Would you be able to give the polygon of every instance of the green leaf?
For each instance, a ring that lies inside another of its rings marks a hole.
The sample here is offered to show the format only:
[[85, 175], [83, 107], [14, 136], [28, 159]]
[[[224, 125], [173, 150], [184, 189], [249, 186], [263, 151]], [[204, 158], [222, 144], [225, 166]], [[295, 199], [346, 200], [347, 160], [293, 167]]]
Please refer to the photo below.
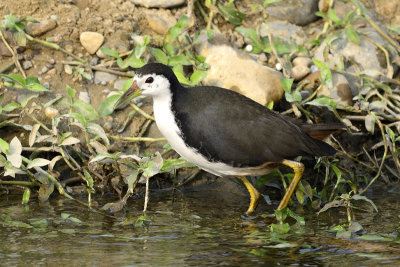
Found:
[[192, 63], [187, 56], [181, 55], [176, 55], [178, 56], [174, 56], [170, 57], [169, 61], [169, 65], [171, 66], [180, 65], [193, 65]]
[[321, 77], [323, 82], [329, 89], [333, 87], [332, 74], [330, 68], [320, 61], [315, 59], [313, 59], [313, 61], [316, 66], [321, 69]]
[[87, 128], [88, 132], [99, 136], [104, 142], [106, 145], [110, 145], [109, 139], [108, 139], [106, 134], [103, 128], [99, 125], [95, 123], [88, 123]]
[[368, 241], [372, 241], [385, 240], [386, 238], [382, 236], [378, 235], [363, 235], [356, 238], [359, 239]]
[[22, 164], [22, 158], [21, 154], [22, 150], [22, 145], [19, 139], [15, 136], [11, 141], [9, 145], [9, 152], [10, 153], [6, 154], [7, 158], [7, 160], [11, 163], [13, 167], [18, 168], [20, 168]]
[[146, 64], [146, 63], [143, 59], [139, 59], [132, 55], [123, 62], [123, 67], [126, 64], [131, 67], [136, 69], [139, 68], [140, 68]]
[[234, 7], [233, 3], [229, 2], [231, 3], [229, 3], [225, 5], [218, 5], [219, 10], [222, 15], [231, 23], [235, 25], [240, 25], [245, 17], [245, 14], [239, 11]]
[[85, 102], [80, 99], [79, 99], [72, 104], [73, 108], [79, 112], [85, 119], [90, 120], [95, 120], [99, 118], [98, 114], [94, 108], [89, 104]]
[[200, 83], [200, 82], [206, 78], [207, 74], [207, 72], [205, 71], [198, 70], [194, 72], [190, 77], [190, 81], [192, 85], [196, 85]]
[[328, 17], [328, 18], [336, 24], [338, 25], [342, 25], [343, 23], [343, 21], [336, 15], [336, 11], [334, 9], [330, 8], [329, 7], [328, 14], [327, 13]]
[[93, 189], [94, 182], [92, 177], [88, 171], [86, 170], [84, 170], [84, 175], [87, 185], [90, 189]]
[[119, 55], [117, 51], [112, 49], [103, 47], [103, 48], [100, 49], [103, 54], [116, 58], [119, 58]]
[[151, 54], [155, 57], [156, 61], [166, 65], [168, 64], [168, 58], [166, 54], [160, 49], [156, 48], [153, 48], [149, 47], [148, 49]]
[[321, 96], [311, 101], [306, 103], [308, 105], [317, 106], [326, 107], [330, 107], [335, 108], [336, 106], [335, 102], [330, 98], [325, 96]]
[[100, 154], [96, 155], [92, 160], [91, 158], [90, 163], [101, 161], [105, 159], [112, 159], [112, 156], [108, 154]]
[[357, 200], [362, 200], [367, 202], [373, 207], [376, 212], [378, 212], [378, 210], [374, 202], [368, 198], [364, 196], [360, 195], [356, 194], [358, 195], [354, 195], [352, 198], [352, 199]]
[[280, 234], [285, 234], [289, 232], [290, 230], [290, 225], [287, 223], [283, 223], [285, 224], [271, 224], [271, 232], [277, 233]]
[[264, 48], [264, 44], [262, 40], [259, 37], [257, 33], [254, 29], [250, 28], [246, 28], [246, 27], [241, 26], [234, 29], [237, 31], [246, 38], [247, 38], [252, 42], [253, 48], [252, 52], [254, 53], [258, 53], [262, 52]]
[[345, 28], [345, 34], [348, 39], [349, 40], [354, 43], [358, 45], [360, 44], [360, 40], [358, 35], [354, 28], [351, 25]]
[[26, 85], [26, 81], [21, 75], [12, 73], [13, 74], [9, 74], [5, 76], [9, 78], [13, 81], [23, 86], [24, 88]]
[[369, 132], [373, 134], [374, 133], [375, 125], [376, 121], [375, 116], [371, 115], [373, 114], [368, 114], [367, 116], [366, 114], [365, 121], [365, 127], [367, 130]]
[[75, 96], [76, 92], [73, 88], [68, 85], [66, 87], [67, 93], [70, 99], [70, 100], [71, 105], [74, 101]]
[[40, 167], [48, 165], [50, 162], [49, 160], [42, 158], [36, 158], [34, 159], [28, 163], [28, 164], [27, 168], [30, 169], [36, 167]]
[[297, 221], [298, 224], [303, 226], [304, 224], [305, 226], [305, 219], [302, 217], [293, 212], [294, 211], [288, 210], [288, 215]]
[[165, 39], [166, 43], [170, 43], [176, 39], [183, 31], [184, 29], [188, 24], [190, 20], [189, 19], [187, 16], [184, 15], [180, 17], [180, 18], [176, 24], [170, 28], [165, 36]]
[[164, 42], [163, 47], [169, 56], [174, 56], [176, 54], [175, 50], [175, 46], [169, 43], [165, 43]]
[[0, 151], [5, 154], [8, 154], [9, 152], [9, 145], [6, 141], [1, 138], [0, 139]]
[[268, 6], [268, 5], [273, 3], [280, 2], [280, 0], [265, 0], [263, 4], [263, 6], [264, 8]]
[[30, 100], [39, 96], [38, 94], [34, 94], [36, 95], [31, 95], [24, 98], [20, 101], [21, 107], [22, 108], [24, 108]]
[[49, 89], [48, 89], [42, 85], [38, 83], [32, 83], [34, 84], [30, 84], [26, 86], [26, 90], [27, 89], [31, 91], [36, 92], [49, 91]]
[[21, 105], [15, 102], [12, 102], [8, 104], [3, 107], [3, 111], [7, 112], [11, 112], [15, 110], [16, 109], [21, 107]]
[[22, 204], [26, 204], [28, 203], [30, 199], [30, 196], [31, 190], [28, 188], [27, 187], [24, 191], [22, 200]]
[[121, 96], [121, 95], [116, 94], [108, 97], [100, 104], [98, 111], [98, 113], [100, 117], [104, 117], [110, 115], [114, 110], [115, 103], [116, 103]]
[[129, 79], [125, 82], [124, 83], [122, 87], [122, 91], [125, 92], [132, 86], [134, 79], [135, 78], [130, 78], [132, 79]]

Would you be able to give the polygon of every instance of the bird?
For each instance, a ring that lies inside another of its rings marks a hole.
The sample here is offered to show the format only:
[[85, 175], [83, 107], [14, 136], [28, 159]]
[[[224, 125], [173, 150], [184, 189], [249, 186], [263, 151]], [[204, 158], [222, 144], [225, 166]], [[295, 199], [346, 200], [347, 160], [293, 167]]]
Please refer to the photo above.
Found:
[[259, 201], [260, 194], [245, 176], [258, 176], [266, 174], [283, 165], [289, 166], [294, 172], [294, 177], [277, 209], [281, 210], [287, 206], [296, 187], [303, 175], [304, 165], [300, 162], [293, 160], [299, 156], [330, 156], [335, 154], [336, 150], [324, 141], [313, 138], [305, 132], [312, 132], [312, 128], [320, 135], [326, 136], [337, 128], [326, 129], [315, 124], [315, 128], [309, 124], [303, 130], [301, 125], [275, 111], [271, 110], [239, 93], [224, 88], [213, 86], [202, 86], [186, 87], [181, 85], [173, 71], [169, 66], [159, 63], [148, 63], [136, 71], [131, 87], [119, 98], [114, 107], [117, 108], [125, 104], [139, 88], [142, 95], [152, 97], [155, 122], [160, 131], [175, 151], [189, 162], [210, 173], [222, 177], [234, 177], [240, 179], [250, 194], [250, 203], [246, 215], [252, 215]]

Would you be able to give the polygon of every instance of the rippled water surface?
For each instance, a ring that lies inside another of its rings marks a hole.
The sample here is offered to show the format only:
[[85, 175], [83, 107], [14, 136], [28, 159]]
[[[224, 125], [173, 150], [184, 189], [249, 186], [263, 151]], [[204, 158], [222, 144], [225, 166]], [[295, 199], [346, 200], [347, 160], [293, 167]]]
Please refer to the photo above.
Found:
[[[363, 226], [366, 234], [383, 236], [381, 240], [336, 239], [335, 233], [327, 231], [332, 227], [346, 221], [346, 213], [342, 210], [336, 209], [317, 216], [314, 211], [295, 211], [306, 218], [306, 225], [301, 227], [294, 226], [291, 235], [279, 236], [271, 235], [268, 228], [269, 222], [259, 216], [251, 220], [241, 216], [247, 205], [246, 197], [238, 196], [221, 197], [215, 192], [193, 192], [189, 193], [166, 194], [151, 196], [149, 216], [151, 220], [150, 224], [139, 227], [119, 224], [126, 217], [138, 218], [141, 214], [142, 201], [129, 200], [128, 207], [114, 218], [90, 211], [76, 202], [59, 197], [53, 197], [49, 203], [42, 204], [33, 199], [27, 207], [20, 204], [21, 196], [0, 196], [0, 266], [16, 265], [75, 266], [185, 266], [218, 265], [240, 266], [251, 265], [336, 266], [373, 266], [377, 265], [400, 266], [400, 241], [396, 236], [400, 228], [400, 195], [393, 192], [375, 200], [380, 212], [374, 213], [362, 211], [356, 213], [356, 218]], [[112, 200], [109, 199], [94, 198], [102, 205]], [[268, 211], [257, 210], [258, 215]]]

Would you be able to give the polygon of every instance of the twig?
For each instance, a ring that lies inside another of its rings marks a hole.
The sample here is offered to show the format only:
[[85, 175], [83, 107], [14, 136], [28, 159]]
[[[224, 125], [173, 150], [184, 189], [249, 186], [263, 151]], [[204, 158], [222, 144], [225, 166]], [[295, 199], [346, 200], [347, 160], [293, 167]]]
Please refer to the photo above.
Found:
[[24, 71], [19, 62], [18, 57], [15, 53], [15, 52], [8, 43], [3, 34], [1, 30], [0, 31], [0, 37], [7, 48], [11, 53], [13, 57], [16, 66], [17, 66], [21, 73], [24, 78], [26, 78], [26, 75]]
[[88, 66], [93, 70], [106, 72], [120, 76], [129, 77], [134, 77], [135, 75], [134, 73], [124, 72], [113, 70], [106, 68], [94, 66]]
[[380, 177], [388, 151], [388, 147], [386, 141], [384, 130], [382, 123], [376, 118], [374, 113], [370, 113], [374, 116], [377, 123], [380, 129], [384, 144], [384, 152], [382, 160], [377, 173], [376, 175], [365, 188], [361, 190], [359, 194], [361, 194], [367, 191], [370, 186]]
[[142, 115], [146, 118], [154, 121], [155, 119], [154, 117], [148, 114], [137, 106], [136, 104], [132, 103], [130, 103], [131, 107]]
[[117, 140], [133, 142], [159, 142], [166, 141], [166, 139], [164, 138], [159, 138], [141, 137], [124, 137], [111, 135], [107, 135], [107, 137], [112, 139]]
[[146, 186], [145, 199], [143, 212], [145, 213], [147, 210], [148, 203], [149, 197], [149, 178], [150, 177], [146, 176]]
[[38, 187], [39, 185], [33, 182], [21, 181], [6, 181], [0, 180], [0, 185], [14, 185], [25, 186], [34, 187]]

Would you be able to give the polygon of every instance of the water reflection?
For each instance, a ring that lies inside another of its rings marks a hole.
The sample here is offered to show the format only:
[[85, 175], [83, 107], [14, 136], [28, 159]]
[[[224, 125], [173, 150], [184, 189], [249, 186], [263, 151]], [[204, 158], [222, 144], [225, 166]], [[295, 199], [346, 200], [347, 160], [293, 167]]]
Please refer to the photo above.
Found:
[[[180, 266], [223, 265], [236, 266], [261, 264], [266, 265], [321, 266], [325, 265], [366, 266], [379, 264], [400, 265], [400, 244], [392, 241], [368, 241], [337, 239], [334, 234], [327, 231], [331, 226], [340, 223], [341, 218], [345, 219], [338, 209], [318, 216], [313, 212], [302, 214], [306, 219], [306, 226], [295, 229], [296, 234], [282, 237], [271, 236], [268, 229], [268, 223], [261, 218], [248, 221], [240, 216], [247, 206], [247, 198], [234, 194], [222, 197], [218, 194], [195, 192], [186, 194], [176, 193], [173, 198], [170, 193], [152, 196], [149, 215], [152, 221], [149, 226], [136, 228], [131, 225], [125, 226], [119, 225], [125, 216], [139, 217], [143, 202], [130, 200], [128, 208], [116, 215], [116, 220], [100, 214], [88, 211], [85, 207], [64, 198], [52, 198], [49, 203], [41, 204], [34, 200], [26, 208], [20, 204], [20, 197], [0, 196], [0, 265], [42, 264], [47, 265], [109, 266], [114, 265], [123, 266], [176, 265]], [[380, 212], [376, 213], [359, 212], [356, 215], [370, 234], [389, 234], [399, 228], [400, 201], [397, 195], [376, 201]], [[112, 201], [104, 199], [95, 199], [103, 204]], [[271, 212], [273, 208], [265, 207], [265, 212]]]

